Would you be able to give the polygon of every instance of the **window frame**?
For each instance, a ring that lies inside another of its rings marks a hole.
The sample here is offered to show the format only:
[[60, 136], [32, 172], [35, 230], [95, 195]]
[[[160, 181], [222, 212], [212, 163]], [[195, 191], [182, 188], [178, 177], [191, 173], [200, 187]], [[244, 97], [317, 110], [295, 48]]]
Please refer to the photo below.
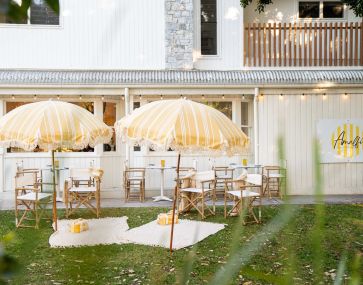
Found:
[[[63, 21], [62, 6], [60, 2], [59, 8], [59, 24], [57, 25], [37, 24], [31, 24], [30, 21], [30, 11], [31, 7], [30, 6], [27, 12], [27, 23], [21, 23], [23, 24], [15, 23], [0, 23], [0, 28], [18, 28], [43, 29], [58, 29], [63, 28]], [[61, 3], [61, 0], [59, 0], [60, 1]]]
[[194, 39], [194, 45], [198, 52], [196, 58], [215, 60], [216, 59], [222, 59], [221, 55], [222, 47], [222, 41], [221, 39], [222, 35], [221, 30], [222, 32], [222, 3], [220, 3], [224, 0], [216, 0], [217, 18], [216, 16], [217, 24], [217, 32], [216, 30], [217, 38], [217, 53], [214, 55], [203, 55], [201, 51], [201, 17], [200, 13], [201, 9], [201, 0], [194, 0], [194, 4], [195, 10], [193, 11], [198, 11], [198, 13], [194, 13], [194, 24], [195, 28]]
[[[305, 23], [306, 22], [308, 23], [313, 22], [311, 23], [318, 22], [346, 22], [348, 19], [347, 13], [348, 11], [347, 7], [343, 2], [343, 17], [341, 18], [324, 18], [323, 15], [323, 3], [326, 2], [337, 2], [341, 3], [341, 1], [337, 0], [297, 0], [295, 3], [296, 17], [296, 21], [299, 22]], [[319, 17], [317, 18], [300, 18], [299, 15], [299, 2], [319, 2]]]

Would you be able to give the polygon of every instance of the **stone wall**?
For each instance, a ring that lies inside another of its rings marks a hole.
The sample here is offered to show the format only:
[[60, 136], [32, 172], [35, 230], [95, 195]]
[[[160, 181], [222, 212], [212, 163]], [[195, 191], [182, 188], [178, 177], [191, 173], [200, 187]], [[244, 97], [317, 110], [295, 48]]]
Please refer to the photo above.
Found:
[[166, 69], [193, 69], [193, 0], [165, 0], [165, 49], [166, 53], [165, 64]]

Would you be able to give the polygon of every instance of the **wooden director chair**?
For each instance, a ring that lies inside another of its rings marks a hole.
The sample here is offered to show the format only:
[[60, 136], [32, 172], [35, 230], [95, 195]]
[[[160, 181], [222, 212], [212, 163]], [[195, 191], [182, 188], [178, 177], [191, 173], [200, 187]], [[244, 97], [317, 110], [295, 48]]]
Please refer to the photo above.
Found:
[[130, 168], [126, 166], [123, 175], [124, 181], [123, 181], [125, 197], [125, 202], [127, 202], [131, 199], [137, 199], [141, 202], [144, 202], [145, 198], [145, 168]]
[[[197, 172], [183, 178], [180, 178], [181, 184], [181, 188], [179, 189], [180, 203], [178, 212], [182, 213], [190, 211], [193, 208], [195, 208], [201, 216], [202, 220], [206, 218], [206, 210], [208, 214], [215, 215], [215, 191], [216, 181], [214, 171], [211, 171]], [[205, 203], [209, 201], [213, 202], [211, 206], [209, 206]]]
[[[103, 170], [95, 168], [90, 168], [78, 169], [74, 168], [70, 170], [70, 175], [69, 179], [65, 181], [64, 190], [64, 199], [66, 207], [66, 216], [67, 218], [83, 205], [96, 215], [97, 219], [100, 213], [100, 187], [101, 181], [103, 174]], [[93, 204], [93, 200], [95, 200], [95, 205]]]
[[[22, 171], [18, 171], [15, 176], [15, 220], [17, 228], [22, 227], [33, 227], [37, 229], [39, 228], [39, 224], [42, 217], [46, 212], [47, 206], [52, 204], [52, 194], [48, 193], [43, 193], [41, 190], [41, 180], [39, 176], [40, 171], [36, 169], [22, 169]], [[26, 223], [26, 221], [35, 221], [35, 224], [33, 225]], [[47, 218], [51, 219], [50, 215]]]
[[283, 168], [279, 166], [265, 166], [262, 173], [266, 180], [264, 187], [263, 195], [265, 196], [267, 195], [271, 200], [273, 194], [278, 197], [282, 198], [282, 192], [283, 183], [285, 180], [286, 174], [286, 170]]
[[[263, 184], [263, 176], [260, 174], [244, 174], [246, 175], [235, 180], [225, 180], [225, 185], [224, 217], [231, 216], [243, 215], [242, 220], [244, 225], [251, 222], [261, 223], [261, 203]], [[234, 201], [234, 205], [230, 211], [227, 211], [227, 200], [228, 198]], [[251, 218], [251, 221], [246, 221], [247, 218]], [[258, 212], [256, 214], [255, 208], [258, 208]], [[235, 190], [231, 190], [232, 184]]]
[[215, 171], [216, 183], [216, 196], [220, 196], [223, 197], [224, 195], [224, 191], [225, 181], [228, 180], [233, 180], [234, 169], [231, 168], [227, 166], [215, 166], [217, 167], [213, 167], [214, 173]]

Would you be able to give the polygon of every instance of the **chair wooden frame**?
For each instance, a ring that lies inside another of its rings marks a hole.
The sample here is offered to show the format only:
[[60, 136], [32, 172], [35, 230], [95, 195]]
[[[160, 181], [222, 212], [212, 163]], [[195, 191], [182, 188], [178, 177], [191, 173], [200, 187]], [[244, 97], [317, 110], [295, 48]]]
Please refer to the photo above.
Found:
[[225, 181], [228, 180], [233, 180], [234, 170], [234, 169], [227, 166], [215, 166], [217, 167], [213, 167], [214, 173], [215, 171], [216, 183], [216, 195], [220, 193], [223, 195], [224, 195], [224, 191]]
[[[89, 179], [80, 179], [76, 177], [71, 177], [65, 181], [64, 188], [64, 192], [65, 194], [64, 199], [66, 207], [66, 216], [67, 218], [74, 213], [83, 205], [93, 213], [99, 218], [101, 207], [100, 203], [101, 201], [100, 193], [101, 181], [103, 174], [103, 170], [99, 169], [90, 170], [90, 175]], [[92, 204], [92, 200], [96, 201], [95, 205]]]
[[[139, 199], [140, 203], [145, 201], [145, 172], [146, 172], [145, 168], [139, 168], [135, 167], [133, 168], [125, 168], [124, 172], [123, 173], [123, 181], [125, 197], [125, 202], [127, 202], [131, 199], [135, 198]], [[140, 190], [136, 193], [132, 193], [134, 192], [132, 191], [136, 189]]]
[[268, 196], [271, 200], [272, 196], [271, 192], [275, 192], [278, 197], [282, 198], [282, 193], [281, 189], [286, 177], [286, 169], [283, 168], [279, 166], [264, 166], [263, 168], [263, 172], [262, 172], [266, 182], [263, 191], [263, 196]]
[[[186, 204], [182, 210], [178, 210], [178, 212], [183, 213], [190, 210], [191, 208], [195, 208], [200, 215], [203, 220], [209, 215], [215, 215], [215, 202], [216, 198], [215, 195], [215, 191], [216, 179], [210, 179], [208, 180], [203, 180], [197, 181], [201, 184], [200, 188], [193, 187], [183, 188], [179, 188], [179, 196], [178, 200], [181, 199], [186, 199]], [[185, 180], [194, 180], [189, 177], [187, 178], [179, 178], [181, 184]], [[212, 201], [212, 206], [208, 206], [205, 202]], [[204, 214], [207, 209], [209, 211], [208, 215]], [[208, 185], [208, 187], [205, 186]]]
[[[28, 227], [32, 228], [39, 229], [39, 225], [40, 221], [44, 215], [46, 215], [47, 206], [52, 204], [52, 194], [42, 192], [40, 180], [38, 179], [39, 169], [24, 169], [24, 171], [17, 171], [15, 178], [15, 222], [17, 228], [22, 227]], [[32, 180], [27, 183], [23, 184], [22, 185], [21, 180], [25, 181], [24, 177], [31, 176]], [[30, 221], [32, 220], [36, 221], [34, 225], [25, 225], [24, 222], [26, 221]], [[48, 214], [45, 219], [52, 219]], [[28, 217], [32, 214], [32, 218]], [[22, 209], [20, 208], [25, 207]]]
[[[256, 185], [249, 183], [244, 182], [244, 180], [226, 180], [225, 183], [224, 213], [224, 217], [242, 215], [242, 223], [245, 225], [249, 223], [258, 223], [258, 224], [262, 222], [262, 210], [261, 212], [262, 204], [262, 185]], [[231, 210], [227, 211], [227, 198], [231, 198], [235, 203]], [[231, 191], [229, 189], [234, 183], [238, 183], [239, 190], [235, 190]], [[253, 209], [256, 208], [255, 202], [257, 202], [258, 211], [257, 215]], [[252, 217], [252, 221], [245, 220], [249, 217]], [[249, 189], [257, 189], [257, 192], [252, 191]]]

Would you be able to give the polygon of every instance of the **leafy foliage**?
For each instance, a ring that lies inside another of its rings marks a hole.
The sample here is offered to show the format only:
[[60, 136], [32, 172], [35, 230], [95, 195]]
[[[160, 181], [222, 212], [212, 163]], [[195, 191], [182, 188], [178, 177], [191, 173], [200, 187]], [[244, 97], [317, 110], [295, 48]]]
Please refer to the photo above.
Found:
[[[358, 17], [362, 17], [363, 15], [363, 0], [342, 0], [341, 2], [345, 4], [349, 9], [353, 10], [354, 14]], [[257, 0], [257, 4], [256, 10], [260, 13], [264, 12], [267, 5], [271, 4], [274, 2], [271, 0]], [[246, 7], [254, 1], [252, 0], [240, 0], [241, 6], [245, 8]]]

